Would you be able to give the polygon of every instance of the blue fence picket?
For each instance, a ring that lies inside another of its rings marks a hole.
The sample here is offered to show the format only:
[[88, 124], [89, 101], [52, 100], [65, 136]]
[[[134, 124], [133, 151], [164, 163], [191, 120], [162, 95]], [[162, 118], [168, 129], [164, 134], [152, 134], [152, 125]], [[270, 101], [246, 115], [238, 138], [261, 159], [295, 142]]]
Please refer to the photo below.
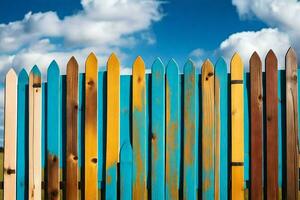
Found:
[[132, 189], [131, 185], [132, 173], [132, 150], [131, 146], [129, 142], [125, 142], [122, 146], [120, 152], [120, 163], [121, 167], [120, 172], [120, 199], [123, 200], [131, 200], [132, 198]]
[[249, 149], [250, 143], [249, 135], [250, 129], [249, 131], [250, 113], [250, 78], [249, 73], [244, 73], [244, 97], [244, 182], [245, 180], [244, 187], [245, 189], [249, 189], [250, 188], [249, 179], [249, 172], [250, 174], [249, 166], [250, 156], [249, 158], [250, 152], [250, 147]]
[[190, 60], [185, 64], [184, 71], [184, 148], [184, 156], [183, 154], [184, 162], [184, 170], [183, 195], [184, 199], [197, 199], [197, 181], [196, 152], [197, 150], [196, 133], [197, 135], [196, 126], [196, 73], [194, 64]]
[[226, 63], [223, 58], [220, 58], [217, 62], [215, 66], [215, 81], [219, 82], [220, 101], [219, 99], [220, 105], [219, 104], [220, 120], [220, 169], [219, 176], [220, 180], [219, 185], [219, 198], [223, 200], [229, 199], [228, 198], [228, 188], [229, 190], [228, 183], [228, 144], [229, 136], [228, 129], [229, 131], [228, 122], [228, 82], [227, 67]]
[[180, 129], [180, 110], [179, 81], [178, 66], [174, 59], [171, 59], [167, 66], [166, 73], [166, 199], [168, 200], [175, 199], [173, 200], [179, 199], [179, 192], [180, 170], [180, 157], [181, 153], [180, 148], [181, 144]]
[[22, 69], [18, 77], [18, 111], [17, 115], [18, 119], [17, 132], [17, 167], [16, 171], [17, 171], [16, 177], [17, 185], [17, 199], [20, 200], [26, 199], [28, 196], [28, 183], [27, 185], [28, 176], [27, 172], [28, 168], [28, 84], [29, 78], [27, 73], [25, 69]]
[[151, 83], [152, 98], [151, 102], [152, 120], [151, 119], [152, 126], [151, 153], [151, 198], [154, 199], [165, 199], [165, 193], [164, 191], [165, 187], [165, 77], [164, 66], [160, 59], [156, 59], [152, 66], [152, 85]]

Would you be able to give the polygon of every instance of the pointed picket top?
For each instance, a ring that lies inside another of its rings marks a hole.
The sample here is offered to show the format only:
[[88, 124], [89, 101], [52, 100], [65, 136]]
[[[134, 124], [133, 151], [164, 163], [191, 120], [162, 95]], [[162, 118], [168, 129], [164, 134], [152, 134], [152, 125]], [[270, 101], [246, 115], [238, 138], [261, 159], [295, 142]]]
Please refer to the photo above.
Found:
[[219, 74], [227, 74], [227, 66], [226, 62], [223, 57], [220, 57], [217, 61], [215, 65], [215, 71], [216, 75]]
[[87, 71], [87, 70], [98, 71], [98, 63], [97, 58], [93, 52], [91, 53], [90, 53], [86, 60], [86, 66], [85, 64], [86, 68], [86, 73]]
[[287, 52], [286, 55], [286, 67], [288, 63], [291, 62], [298, 64], [297, 63], [297, 55], [295, 51], [292, 47], [290, 47]]
[[30, 76], [32, 74], [37, 76], [41, 76], [41, 73], [37, 65], [34, 65], [30, 72]]
[[138, 74], [145, 74], [145, 64], [141, 56], [138, 56], [134, 62], [133, 67], [133, 75], [134, 73], [134, 72]]
[[204, 72], [204, 70], [212, 71], [213, 74], [213, 67], [214, 69], [212, 62], [208, 59], [206, 59], [202, 65], [202, 75]]
[[278, 64], [277, 58], [276, 56], [272, 49], [270, 50], [269, 51], [266, 56], [266, 70], [267, 72], [267, 68], [272, 67], [276, 68], [277, 70]]
[[11, 77], [16, 77], [17, 79], [17, 75], [14, 69], [12, 68], [7, 72], [6, 77], [6, 78]]
[[271, 49], [270, 49], [267, 54], [266, 57], [266, 59], [270, 58], [269, 59], [275, 58], [277, 61], [277, 58], [273, 50]]
[[54, 59], [49, 66], [47, 72], [47, 74], [48, 78], [51, 74], [55, 75], [59, 75], [60, 74], [60, 70], [58, 65], [56, 61]]
[[255, 51], [252, 55], [249, 62], [250, 64], [250, 71], [251, 73], [251, 68], [258, 68], [259, 71], [261, 71], [262, 63], [260, 58], [257, 52]]
[[129, 142], [125, 142], [122, 146], [120, 152], [120, 157], [121, 163], [132, 163], [132, 148]]
[[116, 54], [114, 53], [112, 53], [109, 58], [107, 62], [107, 70], [110, 68], [120, 68], [120, 62]]
[[74, 56], [72, 56], [68, 62], [67, 65], [67, 75], [69, 71], [74, 69], [76, 71], [78, 71], [78, 63]]
[[260, 57], [256, 51], [255, 50], [251, 56], [250, 60], [255, 59], [259, 59], [260, 61]]
[[30, 73], [29, 77], [32, 79], [32, 83], [35, 84], [35, 83], [40, 84], [41, 84], [41, 73], [38, 67], [37, 66], [36, 64], [31, 70]]
[[232, 58], [230, 63], [231, 79], [234, 80], [239, 80], [243, 79], [243, 62], [239, 54], [237, 53], [235, 53]]
[[24, 69], [22, 69], [19, 74], [18, 77], [18, 81], [21, 82], [28, 82], [29, 78], [26, 70]]
[[176, 61], [172, 58], [168, 63], [166, 69], [167, 73], [168, 71], [172, 72], [171, 71], [174, 73], [177, 72], [178, 73], [179, 72], [178, 67], [178, 65]]
[[184, 73], [187, 73], [191, 71], [194, 73], [195, 73], [195, 66], [192, 60], [191, 59], [187, 59], [189, 60], [185, 63], [184, 68]]

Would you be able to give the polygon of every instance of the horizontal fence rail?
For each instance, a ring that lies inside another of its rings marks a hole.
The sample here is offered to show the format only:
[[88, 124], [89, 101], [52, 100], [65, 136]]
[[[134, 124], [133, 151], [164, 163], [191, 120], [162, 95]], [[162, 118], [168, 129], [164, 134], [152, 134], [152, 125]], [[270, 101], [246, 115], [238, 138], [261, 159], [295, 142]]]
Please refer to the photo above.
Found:
[[[85, 66], [85, 73], [79, 73], [77, 60], [73, 56], [68, 62], [66, 75], [61, 75], [59, 67], [54, 60], [50, 65], [47, 72], [47, 82], [43, 82], [39, 68], [35, 65], [28, 76], [24, 69], [17, 75], [12, 68], [6, 75], [5, 88], [5, 123], [4, 150], [1, 150], [0, 158], [3, 168], [0, 172], [1, 184], [1, 198], [10, 199], [171, 199], [297, 199], [299, 184], [299, 129], [298, 104], [299, 96], [297, 59], [294, 50], [290, 47], [285, 58], [285, 70], [278, 70], [277, 57], [271, 49], [263, 62], [255, 51], [249, 62], [250, 72], [244, 72], [243, 62], [238, 53], [234, 54], [229, 65], [230, 73], [227, 73], [227, 64], [221, 57], [214, 66], [208, 59], [203, 63], [201, 73], [197, 73], [193, 62], [189, 59], [184, 66], [183, 75], [179, 73], [177, 62], [173, 59], [165, 66], [160, 59], [154, 61], [150, 75], [145, 73], [146, 67], [141, 57], [136, 58], [132, 68], [132, 75], [120, 75], [120, 61], [114, 53], [107, 61], [107, 71], [98, 71], [97, 57], [92, 53], [88, 56]], [[262, 72], [263, 65], [266, 70]]]

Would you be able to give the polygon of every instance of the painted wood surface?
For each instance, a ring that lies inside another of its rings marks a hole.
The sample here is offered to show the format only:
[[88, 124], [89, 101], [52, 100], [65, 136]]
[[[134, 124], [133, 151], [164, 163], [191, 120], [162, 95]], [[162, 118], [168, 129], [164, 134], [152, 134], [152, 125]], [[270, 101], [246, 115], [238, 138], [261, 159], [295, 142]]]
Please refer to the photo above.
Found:
[[58, 92], [61, 88], [60, 77], [60, 71], [57, 64], [54, 60], [50, 65], [47, 72], [47, 175], [48, 179], [47, 192], [47, 199], [59, 199], [59, 190], [60, 174], [59, 163], [61, 158], [60, 153], [60, 136], [61, 132], [60, 121], [60, 115], [61, 103], [60, 96]]
[[18, 79], [18, 109], [17, 114], [18, 118], [17, 138], [17, 165], [16, 172], [19, 172], [16, 174], [17, 188], [16, 194], [18, 200], [20, 200], [28, 197], [28, 172], [27, 174], [28, 166], [28, 86], [29, 78], [27, 73], [24, 68], [19, 74]]
[[66, 100], [67, 104], [66, 109], [67, 109], [66, 114], [66, 125], [67, 129], [66, 136], [66, 199], [78, 199], [79, 195], [78, 190], [78, 148], [77, 144], [78, 140], [78, 64], [75, 58], [73, 56], [69, 61], [67, 65], [66, 91]]
[[84, 174], [84, 186], [85, 184], [84, 191], [85, 199], [98, 199], [98, 184], [97, 180], [98, 176], [98, 160], [97, 131], [97, 96], [98, 74], [98, 65], [96, 56], [92, 52], [88, 57], [86, 61], [85, 94], [85, 141], [85, 148], [84, 150], [85, 154], [84, 159], [85, 157]]
[[29, 77], [29, 177], [28, 175], [29, 181], [29, 186], [28, 199], [40, 199], [42, 194], [41, 195], [42, 169], [42, 151], [41, 153], [42, 145], [42, 91], [41, 74], [37, 66], [34, 66], [31, 71]]
[[[228, 189], [229, 191], [228, 182], [228, 145], [229, 134], [228, 131], [229, 129], [228, 126], [228, 83], [227, 66], [225, 60], [221, 57], [217, 62], [215, 66], [215, 99], [219, 99], [219, 104], [215, 102], [216, 110], [219, 110], [219, 118], [220, 127], [218, 132], [220, 133], [220, 170], [219, 192], [220, 199], [226, 200], [228, 197]], [[219, 93], [219, 98], [216, 97], [216, 93]]]
[[152, 66], [151, 87], [152, 95], [151, 106], [152, 116], [151, 114], [152, 119], [151, 121], [152, 125], [151, 146], [151, 199], [155, 199], [159, 200], [165, 198], [165, 140], [166, 142], [165, 135], [165, 73], [164, 66], [161, 60], [158, 57], [154, 62]]
[[196, 161], [196, 113], [196, 75], [195, 66], [190, 59], [184, 66], [184, 143], [183, 150], [184, 154], [183, 156], [184, 160], [183, 173], [184, 178], [183, 179], [183, 199], [196, 199], [197, 197], [196, 178], [197, 174]]
[[243, 111], [244, 107], [243, 84], [243, 63], [239, 55], [236, 52], [232, 58], [230, 67], [231, 73], [231, 150], [231, 195], [232, 199], [244, 199], [244, 115]]
[[214, 116], [215, 128], [214, 147], [214, 155], [215, 153], [214, 160], [214, 199], [220, 199], [220, 132], [221, 128], [220, 121], [220, 85], [219, 81], [215, 80], [214, 81]]
[[180, 110], [179, 81], [178, 66], [176, 62], [172, 59], [168, 64], [166, 70], [166, 199], [170, 200], [174, 200], [179, 199], [179, 192], [180, 170], [180, 155], [181, 153], [180, 148], [181, 144], [180, 129]]
[[296, 53], [294, 49], [290, 48], [286, 55], [286, 123], [286, 153], [287, 151], [286, 159], [287, 167], [286, 182], [287, 186], [286, 197], [288, 199], [298, 199], [299, 180], [298, 157], [299, 150], [298, 137], [298, 98], [297, 100], [298, 94], [298, 84], [297, 79], [298, 81], [297, 70], [297, 60]]
[[215, 130], [214, 111], [215, 107], [214, 102], [214, 68], [212, 64], [208, 59], [202, 64], [202, 73], [201, 71], [202, 83], [202, 199], [213, 199], [215, 194], [214, 187], [215, 187], [214, 183], [215, 179], [214, 168], [215, 150], [214, 152], [215, 144]]
[[132, 198], [132, 188], [129, 186], [131, 186], [132, 170], [132, 149], [130, 143], [124, 143], [120, 151], [120, 163], [122, 166], [120, 172], [120, 199], [123, 200], [131, 200]]
[[250, 181], [251, 185], [251, 199], [258, 200], [263, 198], [263, 173], [262, 175], [263, 169], [263, 109], [262, 76], [262, 64], [260, 58], [256, 52], [254, 52], [251, 57], [249, 62], [250, 66], [250, 75], [251, 97], [251, 128], [251, 140], [250, 138], [251, 146], [251, 177]]
[[14, 70], [10, 69], [7, 73], [5, 79], [5, 109], [4, 124], [5, 128], [4, 137], [4, 199], [16, 199], [16, 164], [17, 142], [17, 96], [18, 98], [17, 92], [17, 88], [18, 78]]
[[147, 187], [147, 168], [146, 159], [148, 155], [147, 152], [148, 149], [146, 140], [148, 140], [148, 136], [146, 134], [146, 89], [145, 70], [145, 66], [144, 62], [141, 57], [137, 57], [133, 65], [132, 78], [132, 91], [133, 95], [132, 100], [132, 134], [133, 156], [133, 178], [132, 182], [133, 192], [133, 199], [142, 199], [146, 200], [148, 198]]
[[276, 86], [278, 81], [277, 69], [278, 65], [276, 56], [271, 49], [266, 56], [266, 115], [266, 152], [267, 150], [266, 157], [266, 179], [267, 183], [266, 188], [266, 195], [267, 199], [278, 199], [278, 88], [273, 86]]
[[106, 199], [117, 199], [117, 165], [119, 161], [119, 149], [120, 127], [120, 64], [118, 59], [115, 54], [112, 54], [109, 59], [107, 65], [107, 118], [106, 155]]

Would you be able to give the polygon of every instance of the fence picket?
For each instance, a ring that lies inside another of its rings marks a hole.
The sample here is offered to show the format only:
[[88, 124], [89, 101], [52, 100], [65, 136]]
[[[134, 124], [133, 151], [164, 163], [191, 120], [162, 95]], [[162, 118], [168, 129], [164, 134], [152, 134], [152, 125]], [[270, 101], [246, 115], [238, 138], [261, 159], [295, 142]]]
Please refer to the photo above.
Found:
[[179, 116], [180, 118], [179, 81], [178, 66], [176, 62], [172, 59], [168, 64], [166, 70], [166, 198], [167, 200], [174, 199], [174, 200], [179, 199], [179, 191], [180, 169], [180, 152], [181, 154], [180, 148], [181, 144], [180, 129], [180, 125]]
[[122, 166], [120, 172], [120, 199], [123, 200], [131, 200], [132, 198], [132, 190], [131, 186], [132, 176], [132, 149], [130, 143], [126, 143], [128, 142], [124, 143], [120, 151], [120, 163]]
[[88, 57], [86, 61], [85, 91], [85, 148], [84, 153], [85, 151], [84, 179], [85, 177], [84, 184], [84, 193], [85, 199], [98, 199], [98, 184], [97, 180], [98, 176], [98, 149], [97, 140], [98, 136], [97, 131], [97, 97], [98, 75], [98, 65], [96, 56], [92, 52]]
[[117, 165], [119, 161], [119, 149], [120, 127], [120, 66], [119, 61], [115, 54], [112, 54], [109, 59], [107, 63], [107, 120], [106, 153], [106, 199], [117, 199]]
[[132, 90], [133, 94], [132, 105], [132, 124], [133, 130], [132, 134], [133, 154], [133, 189], [133, 199], [142, 199], [146, 200], [148, 196], [147, 191], [147, 167], [146, 163], [147, 153], [147, 143], [146, 141], [148, 138], [146, 134], [146, 90], [145, 67], [144, 62], [140, 56], [135, 61], [133, 65], [133, 76], [132, 83], [133, 87]]
[[27, 185], [28, 175], [26, 170], [28, 167], [28, 84], [29, 78], [27, 73], [25, 69], [22, 69], [18, 77], [18, 107], [17, 114], [18, 118], [17, 123], [18, 128], [17, 131], [17, 167], [16, 172], [17, 172], [16, 176], [17, 180], [17, 192], [16, 190], [18, 200], [24, 199], [28, 197], [28, 183]]
[[273, 86], [277, 86], [278, 81], [277, 66], [278, 68], [277, 60], [276, 56], [271, 49], [266, 56], [266, 118], [267, 116], [266, 125], [266, 167], [266, 173], [267, 173], [266, 177], [267, 185], [266, 194], [268, 199], [278, 199], [278, 88]]
[[152, 66], [152, 89], [151, 87], [152, 95], [152, 101], [151, 107], [152, 113], [151, 118], [152, 125], [151, 146], [152, 146], [151, 151], [152, 151], [151, 156], [151, 199], [165, 199], [165, 191], [164, 193], [165, 187], [165, 75], [164, 66], [161, 60], [159, 58], [155, 60]]
[[67, 65], [66, 91], [66, 123], [67, 130], [66, 137], [66, 199], [78, 199], [79, 196], [78, 191], [78, 65], [76, 60], [73, 56], [69, 61]]
[[214, 172], [214, 168], [215, 150], [214, 152], [215, 144], [214, 109], [214, 69], [212, 63], [207, 59], [202, 66], [202, 70], [201, 74], [202, 78], [202, 199], [213, 199], [215, 194], [214, 187], [215, 176]]
[[42, 194], [41, 188], [42, 176], [42, 151], [41, 153], [42, 147], [41, 145], [42, 141], [42, 91], [41, 74], [37, 66], [34, 66], [31, 71], [29, 77], [29, 190], [28, 194], [30, 199], [40, 199]]
[[251, 146], [251, 177], [250, 181], [251, 185], [251, 199], [256, 200], [262, 199], [263, 195], [263, 173], [262, 175], [263, 169], [263, 133], [263, 104], [262, 81], [262, 64], [260, 58], [256, 52], [254, 52], [251, 57], [249, 62], [250, 66], [250, 74], [251, 96], [251, 140], [250, 138]]
[[195, 66], [190, 59], [184, 66], [184, 147], [183, 145], [184, 151], [184, 156], [183, 154], [184, 162], [184, 170], [183, 195], [184, 199], [196, 199], [197, 197], [196, 178], [197, 174], [196, 161], [196, 153], [197, 149], [196, 140], [196, 73]]
[[60, 176], [59, 163], [61, 158], [60, 153], [60, 136], [61, 132], [60, 121], [60, 114], [61, 104], [60, 95], [58, 95], [58, 91], [60, 91], [61, 84], [60, 81], [60, 71], [57, 64], [54, 60], [50, 65], [47, 72], [47, 141], [47, 179], [48, 183], [47, 188], [47, 195], [48, 199], [59, 199], [59, 193], [60, 187], [59, 189]]
[[296, 53], [291, 47], [286, 54], [286, 123], [286, 150], [287, 156], [286, 154], [287, 171], [286, 182], [287, 186], [286, 197], [288, 199], [297, 199], [298, 197], [299, 177], [298, 172], [299, 174], [298, 163], [298, 151], [299, 153], [298, 144], [298, 99], [297, 71], [297, 60]]
[[243, 63], [239, 55], [235, 53], [231, 61], [231, 112], [231, 152], [231, 178], [232, 176], [231, 185], [231, 193], [232, 199], [244, 199], [244, 115], [243, 111], [244, 109], [244, 105], [243, 78]]
[[18, 79], [16, 74], [14, 70], [10, 69], [7, 73], [5, 79], [5, 119], [4, 123], [5, 127], [4, 137], [4, 199], [16, 199], [16, 161], [17, 145], [16, 147], [17, 139], [17, 85]]
[[[221, 57], [217, 62], [215, 66], [215, 98], [220, 102], [218, 103], [216, 99], [215, 103], [216, 110], [219, 110], [219, 117], [215, 118], [217, 119], [219, 118], [220, 127], [218, 131], [220, 135], [220, 150], [219, 158], [220, 156], [219, 183], [219, 195], [220, 199], [226, 200], [228, 197], [228, 188], [229, 190], [228, 183], [228, 142], [229, 137], [228, 128], [228, 83], [227, 66], [225, 60]], [[216, 93], [219, 93], [219, 98], [216, 97]]]

